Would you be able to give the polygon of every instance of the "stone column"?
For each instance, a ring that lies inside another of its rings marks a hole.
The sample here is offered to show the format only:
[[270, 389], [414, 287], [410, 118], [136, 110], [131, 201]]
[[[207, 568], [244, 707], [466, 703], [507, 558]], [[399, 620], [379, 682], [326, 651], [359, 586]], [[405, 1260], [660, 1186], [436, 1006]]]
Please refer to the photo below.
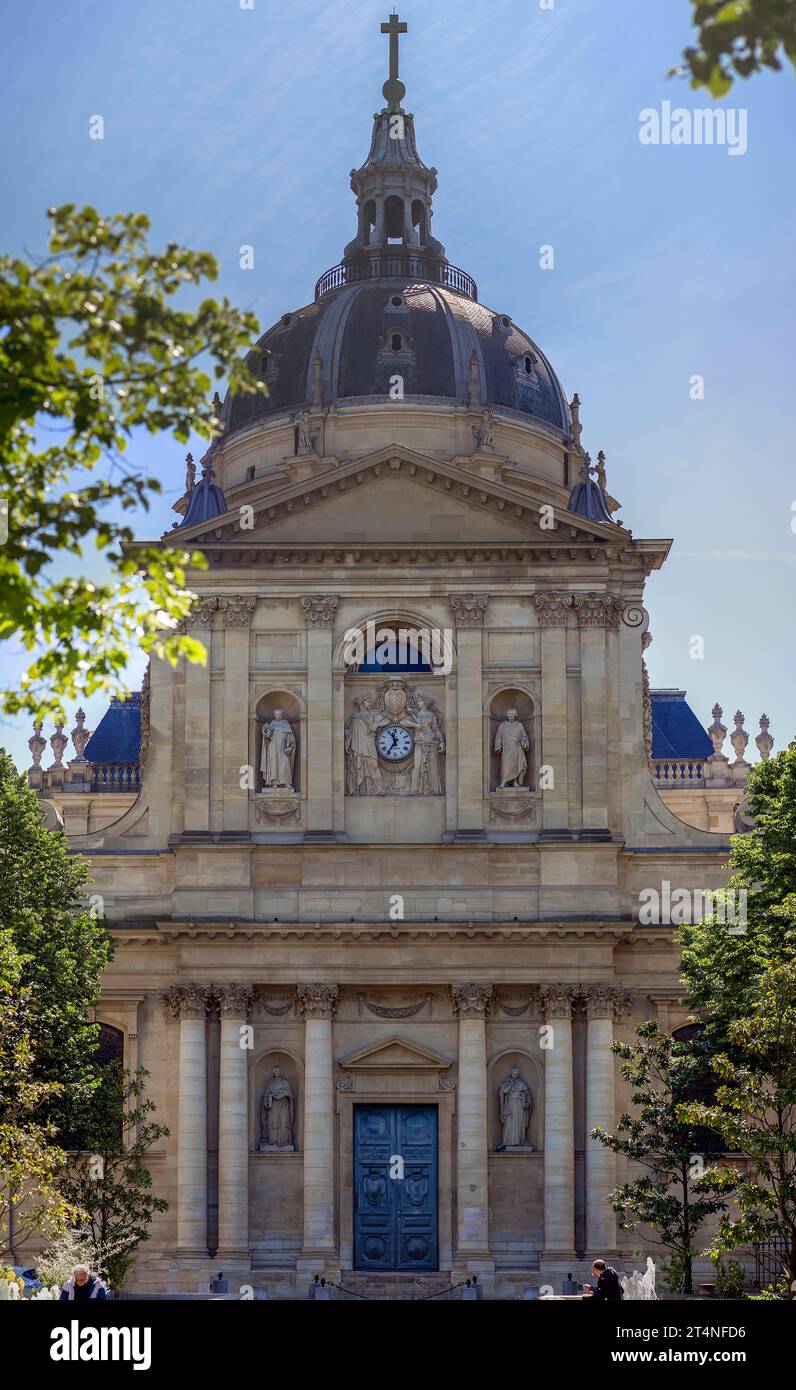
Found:
[[[223, 831], [248, 831], [248, 788], [241, 786], [241, 767], [248, 764], [250, 752], [249, 727], [249, 629], [256, 602], [255, 597], [238, 595], [218, 599], [224, 626], [224, 690], [222, 747]], [[255, 747], [255, 758], [259, 761], [259, 750]]]
[[248, 1166], [249, 1162], [248, 1073], [247, 1059], [249, 1054], [241, 1028], [245, 1024], [253, 993], [252, 988], [230, 983], [216, 989], [220, 1012], [219, 1140], [218, 1175], [219, 1216], [218, 1257], [249, 1259], [248, 1219], [249, 1197]]
[[573, 1092], [572, 1011], [573, 987], [566, 985], [544, 986], [541, 992], [547, 1029], [544, 1039], [545, 1072], [544, 1077], [544, 1252], [546, 1258], [571, 1258], [574, 1254], [574, 1115]]
[[206, 991], [195, 985], [173, 987], [162, 996], [167, 1015], [173, 1022], [179, 1019], [178, 1111], [177, 1128], [177, 1247], [179, 1255], [207, 1257], [207, 1106], [206, 1045]]
[[566, 635], [567, 613], [571, 600], [569, 595], [551, 593], [534, 596], [540, 628], [540, 652], [542, 687], [541, 746], [540, 764], [553, 769], [554, 786], [542, 790], [542, 823], [545, 831], [567, 829], [569, 822], [568, 793]]
[[186, 630], [203, 643], [207, 650], [206, 664], [186, 663], [185, 680], [185, 831], [208, 831], [210, 822], [210, 681], [212, 626], [213, 614], [217, 607], [217, 598], [205, 598], [197, 602], [186, 620]]
[[488, 1170], [488, 1100], [485, 1022], [493, 990], [491, 984], [466, 983], [451, 985], [451, 999], [459, 1021], [459, 1039], [457, 1105], [457, 1233], [455, 1267], [458, 1272], [490, 1273], [494, 1269], [489, 1249]]
[[483, 833], [484, 772], [483, 763], [483, 706], [482, 629], [489, 596], [480, 592], [449, 595], [457, 630], [457, 718], [458, 778], [457, 835], [466, 838], [481, 838]]
[[616, 1251], [616, 1219], [607, 1198], [616, 1184], [615, 1155], [598, 1141], [590, 1138], [592, 1130], [597, 1127], [612, 1133], [616, 1122], [615, 1080], [615, 1059], [611, 1050], [614, 1039], [614, 1017], [626, 1012], [631, 998], [625, 992], [608, 985], [598, 985], [587, 988], [585, 995], [587, 1014], [586, 1095], [586, 1243], [588, 1252], [593, 1258]]
[[334, 1100], [332, 1026], [339, 990], [338, 985], [310, 984], [297, 986], [298, 1005], [305, 1019], [304, 1141], [303, 1182], [304, 1216], [303, 1246], [299, 1262], [299, 1276], [310, 1279], [315, 1272], [321, 1274], [334, 1266], [336, 1254], [334, 1184]]
[[307, 830], [310, 836], [331, 837], [333, 832], [332, 716], [333, 712], [332, 683], [332, 655], [334, 614], [340, 598], [333, 595], [307, 595], [301, 600], [307, 626], [307, 817]]
[[583, 796], [583, 829], [587, 831], [608, 831], [607, 648], [606, 629], [617, 628], [622, 607], [621, 601], [611, 594], [601, 592], [573, 593], [572, 601], [580, 628]]

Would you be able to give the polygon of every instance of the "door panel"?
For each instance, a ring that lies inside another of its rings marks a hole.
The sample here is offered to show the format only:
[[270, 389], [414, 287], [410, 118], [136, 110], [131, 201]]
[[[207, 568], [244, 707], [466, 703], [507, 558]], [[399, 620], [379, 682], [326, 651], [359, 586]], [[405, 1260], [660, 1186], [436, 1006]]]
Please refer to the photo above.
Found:
[[[354, 1107], [354, 1261], [356, 1269], [419, 1271], [438, 1269], [437, 1106], [414, 1106], [362, 1105]], [[404, 1160], [404, 1178], [390, 1178], [391, 1161], [398, 1155]]]

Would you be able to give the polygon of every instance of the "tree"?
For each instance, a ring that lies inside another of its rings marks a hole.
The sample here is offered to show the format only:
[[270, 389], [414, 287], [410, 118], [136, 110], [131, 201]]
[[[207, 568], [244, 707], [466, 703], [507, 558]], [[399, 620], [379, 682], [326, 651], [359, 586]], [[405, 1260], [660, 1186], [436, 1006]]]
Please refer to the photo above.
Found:
[[57, 1143], [55, 1125], [41, 1118], [42, 1109], [61, 1089], [58, 1083], [33, 1079], [33, 1052], [28, 1025], [32, 990], [21, 987], [22, 963], [7, 931], [0, 932], [0, 1258], [15, 1255], [17, 1244], [22, 1244], [34, 1233], [47, 1237], [57, 1235], [81, 1215], [80, 1209], [65, 1198], [58, 1185], [67, 1157]]
[[170, 1134], [168, 1128], [152, 1121], [155, 1103], [144, 1097], [144, 1079], [149, 1073], [140, 1067], [135, 1073], [123, 1070], [117, 1062], [103, 1067], [100, 1083], [93, 1096], [87, 1121], [86, 1140], [94, 1151], [74, 1156], [61, 1186], [66, 1198], [85, 1213], [78, 1230], [90, 1240], [93, 1266], [116, 1288], [120, 1287], [137, 1246], [149, 1238], [149, 1227], [154, 1214], [168, 1209], [168, 1201], [153, 1194], [151, 1175], [142, 1160], [155, 1143]]
[[772, 965], [753, 986], [750, 1012], [729, 1025], [728, 1036], [734, 1055], [725, 1052], [713, 1057], [713, 1069], [721, 1082], [712, 1105], [692, 1101], [679, 1109], [684, 1122], [709, 1125], [721, 1134], [730, 1150], [746, 1155], [753, 1165], [747, 1176], [714, 1166], [705, 1174], [720, 1187], [735, 1186], [734, 1204], [738, 1211], [724, 1215], [716, 1231], [711, 1252], [717, 1259], [723, 1249], [775, 1239], [782, 1240], [785, 1252], [783, 1267], [790, 1298], [796, 1298], [796, 963]]
[[26, 1031], [30, 1041], [28, 1069], [32, 1082], [60, 1082], [59, 1089], [42, 1098], [41, 1115], [57, 1124], [64, 1139], [80, 1127], [96, 1080], [93, 1058], [99, 1032], [88, 1016], [100, 993], [101, 976], [110, 956], [111, 942], [103, 922], [82, 901], [89, 891], [90, 871], [86, 861], [69, 853], [64, 834], [44, 828], [36, 795], [17, 772], [10, 757], [0, 749], [0, 934], [14, 950], [18, 991], [26, 991]]
[[[259, 387], [241, 356], [257, 336], [256, 318], [208, 297], [194, 309], [178, 309], [170, 302], [180, 290], [217, 278], [215, 258], [171, 243], [158, 253], [147, 245], [148, 219], [140, 213], [103, 218], [94, 208], [68, 205], [50, 210], [49, 254], [39, 262], [0, 256], [0, 496], [6, 498], [8, 535], [0, 549], [0, 640], [13, 638], [35, 656], [17, 688], [0, 691], [0, 706], [9, 712], [62, 715], [60, 699], [124, 689], [120, 676], [132, 645], [169, 659], [205, 660], [202, 644], [174, 629], [193, 599], [185, 584], [186, 566], [202, 567], [203, 558], [176, 547], [137, 547], [134, 554], [124, 552], [134, 533], [115, 516], [148, 505], [160, 481], [126, 465], [123, 451], [136, 430], [165, 431], [186, 442], [192, 430], [209, 439], [216, 429], [207, 401], [212, 382], [201, 361], [209, 359], [215, 380], [225, 376], [238, 392]], [[89, 539], [104, 556], [111, 576], [96, 584], [82, 570], [83, 544]], [[103, 477], [91, 473], [102, 460], [108, 465]], [[62, 573], [68, 560], [78, 561], [74, 573]]]
[[731, 89], [735, 76], [745, 78], [763, 69], [782, 70], [781, 51], [796, 65], [796, 7], [793, 0], [691, 0], [693, 11], [692, 21], [697, 31], [697, 43], [684, 49], [683, 56], [693, 87], [707, 87], [714, 97], [722, 97]]
[[631, 1086], [635, 1114], [622, 1114], [612, 1135], [597, 1127], [590, 1136], [648, 1170], [613, 1190], [609, 1200], [622, 1228], [633, 1231], [641, 1224], [658, 1233], [658, 1242], [668, 1253], [667, 1281], [672, 1292], [692, 1293], [692, 1262], [698, 1251], [697, 1236], [706, 1219], [726, 1209], [725, 1195], [731, 1187], [723, 1177], [719, 1183], [713, 1169], [706, 1169], [704, 1160], [705, 1132], [684, 1123], [678, 1109], [702, 1071], [690, 1048], [660, 1031], [656, 1021], [648, 1021], [636, 1027], [636, 1044], [614, 1043], [613, 1052], [622, 1059], [621, 1075]]
[[710, 1050], [725, 1049], [733, 1020], [749, 1015], [758, 980], [769, 967], [792, 960], [796, 954], [796, 740], [776, 756], [755, 766], [748, 779], [747, 794], [755, 824], [750, 833], [731, 838], [729, 892], [746, 892], [746, 920], [741, 931], [714, 911], [699, 922], [684, 925], [677, 934], [681, 950], [681, 969], [691, 1010], [705, 1020], [705, 1038]]

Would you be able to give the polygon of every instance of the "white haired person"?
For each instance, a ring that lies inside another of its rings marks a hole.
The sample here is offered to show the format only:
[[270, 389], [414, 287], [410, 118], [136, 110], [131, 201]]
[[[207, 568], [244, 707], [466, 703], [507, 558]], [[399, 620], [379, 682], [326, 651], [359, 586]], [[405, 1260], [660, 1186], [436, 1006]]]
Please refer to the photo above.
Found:
[[79, 1301], [92, 1299], [103, 1300], [107, 1299], [107, 1292], [104, 1284], [98, 1275], [92, 1274], [88, 1266], [84, 1264], [79, 1264], [74, 1267], [72, 1278], [66, 1281], [60, 1293], [60, 1301]]

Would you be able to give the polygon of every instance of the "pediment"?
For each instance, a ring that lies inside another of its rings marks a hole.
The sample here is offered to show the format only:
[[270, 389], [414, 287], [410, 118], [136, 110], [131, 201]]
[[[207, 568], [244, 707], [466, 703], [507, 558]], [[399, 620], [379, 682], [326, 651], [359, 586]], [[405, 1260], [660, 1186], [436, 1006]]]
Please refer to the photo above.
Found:
[[440, 1071], [452, 1066], [452, 1059], [410, 1040], [395, 1035], [387, 1039], [359, 1049], [338, 1060], [338, 1066], [347, 1071], [399, 1070], [404, 1071]]
[[[521, 492], [500, 480], [469, 472], [465, 461], [441, 461], [396, 444], [359, 459], [335, 465], [301, 481], [283, 480], [259, 494], [254, 483], [240, 488], [227, 500], [237, 503], [226, 515], [175, 532], [168, 538], [186, 544], [238, 543], [243, 546], [288, 543], [321, 544], [392, 543], [443, 544], [459, 541], [503, 545], [536, 543], [549, 548], [582, 544], [621, 546], [630, 545], [629, 532], [612, 525], [596, 523], [569, 513], [564, 503], [565, 491], [540, 478], [536, 487], [525, 486]], [[554, 525], [549, 529], [540, 525], [541, 507], [552, 506]], [[248, 508], [243, 526], [241, 507]]]

